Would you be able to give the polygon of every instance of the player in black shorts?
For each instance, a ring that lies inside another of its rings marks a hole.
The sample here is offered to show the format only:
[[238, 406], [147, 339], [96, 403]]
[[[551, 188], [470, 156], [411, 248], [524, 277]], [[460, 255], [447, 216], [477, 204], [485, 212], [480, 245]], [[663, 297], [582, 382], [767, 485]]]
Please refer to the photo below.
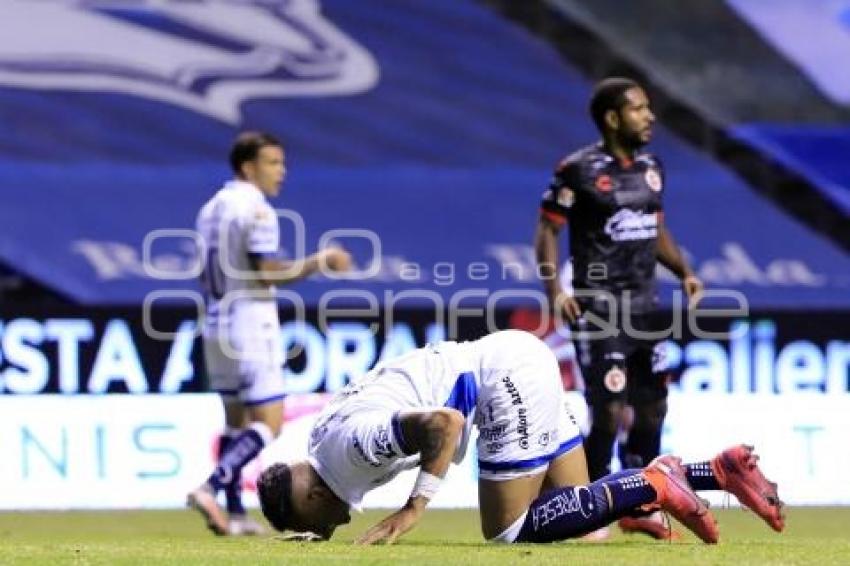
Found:
[[[607, 474], [615, 440], [628, 405], [634, 408], [634, 418], [626, 445], [625, 466], [647, 465], [659, 453], [661, 429], [666, 412], [667, 384], [653, 358], [657, 358], [658, 337], [643, 336], [634, 330], [646, 332], [656, 329], [655, 262], [660, 262], [680, 278], [689, 303], [695, 303], [704, 285], [692, 271], [663, 221], [664, 170], [658, 159], [642, 149], [650, 140], [655, 119], [643, 88], [631, 79], [609, 78], [596, 85], [590, 103], [590, 113], [602, 136], [602, 141], [574, 152], [559, 164], [544, 197], [534, 240], [539, 268], [551, 305], [573, 325], [577, 352], [586, 385], [586, 396], [592, 412], [592, 429], [584, 442], [592, 481]], [[569, 234], [569, 247], [573, 268], [572, 293], [563, 288], [559, 276], [558, 234], [566, 224]], [[599, 333], [606, 326], [599, 321], [613, 321], [614, 332]], [[649, 534], [662, 535], [665, 530], [659, 529]]]

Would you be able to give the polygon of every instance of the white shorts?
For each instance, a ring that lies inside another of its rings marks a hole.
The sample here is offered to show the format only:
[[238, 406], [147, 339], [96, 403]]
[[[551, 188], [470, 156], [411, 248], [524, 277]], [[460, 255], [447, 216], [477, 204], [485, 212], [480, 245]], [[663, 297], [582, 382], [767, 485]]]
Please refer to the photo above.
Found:
[[279, 400], [284, 397], [283, 363], [284, 358], [280, 336], [280, 326], [276, 306], [272, 303], [261, 302], [244, 305], [235, 310], [228, 325], [205, 331], [203, 342], [204, 356], [210, 388], [226, 399], [240, 400], [246, 405], [259, 405]]
[[502, 481], [544, 472], [550, 461], [582, 444], [582, 436], [576, 421], [567, 408], [557, 360], [548, 346], [530, 334], [518, 332], [502, 332], [483, 339], [482, 380], [478, 398], [476, 419], [479, 435], [477, 443], [479, 476], [484, 479]]

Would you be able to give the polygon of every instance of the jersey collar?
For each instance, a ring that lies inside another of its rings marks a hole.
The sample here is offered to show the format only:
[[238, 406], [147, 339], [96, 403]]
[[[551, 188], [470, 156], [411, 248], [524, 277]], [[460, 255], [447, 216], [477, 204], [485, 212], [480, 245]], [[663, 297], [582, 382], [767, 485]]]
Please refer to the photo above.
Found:
[[607, 150], [603, 141], [600, 140], [596, 145], [596, 149], [610, 160], [616, 163], [625, 169], [630, 168], [645, 155], [641, 149], [634, 152], [631, 159], [621, 160]]
[[249, 191], [254, 192], [259, 195], [265, 199], [265, 195], [257, 186], [250, 182], [239, 179], [233, 179], [226, 182], [223, 188], [227, 190], [245, 190]]

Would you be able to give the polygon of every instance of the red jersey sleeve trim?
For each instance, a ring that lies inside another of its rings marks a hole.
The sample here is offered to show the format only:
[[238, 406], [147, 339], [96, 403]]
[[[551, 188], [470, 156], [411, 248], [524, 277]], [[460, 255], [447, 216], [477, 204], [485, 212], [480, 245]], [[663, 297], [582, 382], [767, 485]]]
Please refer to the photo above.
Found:
[[541, 208], [540, 210], [540, 214], [555, 224], [561, 226], [567, 223], [567, 218], [560, 214]]

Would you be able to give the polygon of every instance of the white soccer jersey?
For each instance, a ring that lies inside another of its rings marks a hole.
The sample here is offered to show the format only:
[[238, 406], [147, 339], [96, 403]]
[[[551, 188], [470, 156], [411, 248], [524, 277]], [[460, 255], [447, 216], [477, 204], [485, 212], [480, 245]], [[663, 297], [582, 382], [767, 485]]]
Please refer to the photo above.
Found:
[[273, 303], [273, 293], [271, 287], [260, 282], [252, 265], [251, 256], [274, 256], [279, 252], [279, 228], [276, 214], [261, 191], [251, 183], [234, 180], [225, 184], [201, 209], [198, 215], [196, 225], [205, 246], [204, 268], [202, 283], [206, 297], [208, 329], [220, 323], [220, 317], [229, 318], [234, 308], [243, 302], [258, 301]]
[[480, 430], [477, 445], [481, 478], [501, 480], [537, 473], [545, 468], [551, 460], [581, 443], [580, 432], [563, 405], [563, 393], [557, 362], [548, 347], [532, 335], [521, 331], [502, 331], [473, 342], [441, 342], [383, 363], [338, 393], [316, 421], [309, 442], [309, 462], [337, 496], [357, 508], [367, 491], [390, 481], [401, 471], [419, 465], [419, 459], [406, 445], [399, 422], [399, 412], [440, 407], [457, 408], [466, 418], [466, 424], [454, 456], [456, 464], [464, 458], [474, 425]]
[[283, 354], [281, 350], [279, 321], [273, 287], [262, 283], [252, 265], [252, 256], [276, 256], [279, 248], [279, 228], [276, 214], [261, 191], [251, 183], [235, 180], [227, 183], [201, 208], [197, 220], [197, 230], [204, 242], [205, 254], [202, 281], [206, 305], [206, 315], [204, 327], [204, 355], [211, 388], [223, 396], [237, 398], [249, 405], [269, 402], [282, 398], [284, 389], [282, 376]]

